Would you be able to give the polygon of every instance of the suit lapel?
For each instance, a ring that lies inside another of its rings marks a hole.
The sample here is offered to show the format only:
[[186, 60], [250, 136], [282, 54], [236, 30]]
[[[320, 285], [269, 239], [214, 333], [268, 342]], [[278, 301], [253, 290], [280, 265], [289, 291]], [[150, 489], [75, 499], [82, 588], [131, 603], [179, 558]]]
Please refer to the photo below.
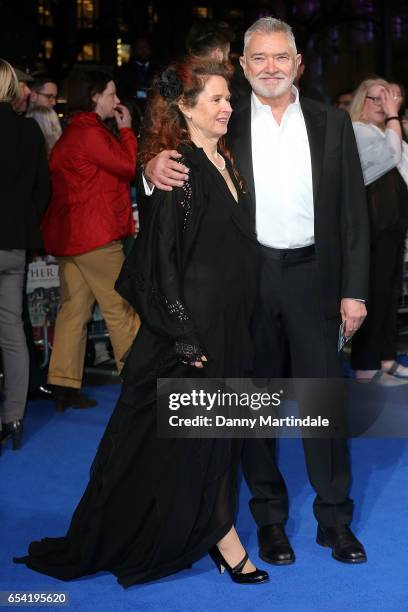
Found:
[[[251, 210], [251, 218], [255, 221], [255, 208], [256, 202], [252, 158], [251, 125], [251, 97], [249, 96], [244, 99], [242, 104], [238, 106], [233, 116], [228, 134], [228, 143], [235, 157], [240, 172], [244, 178], [247, 190], [250, 194]], [[312, 171], [313, 193], [314, 204], [316, 202], [324, 158], [327, 112], [319, 108], [311, 101], [301, 98], [300, 102], [306, 126], [310, 148]]]
[[302, 111], [305, 121], [308, 136], [311, 158], [313, 190], [313, 200], [315, 204], [318, 191], [323, 164], [325, 145], [326, 123], [327, 115], [326, 111], [318, 109], [306, 99], [301, 98], [300, 101]]
[[255, 221], [255, 190], [252, 159], [251, 128], [251, 111], [250, 96], [247, 96], [233, 114], [227, 141], [235, 158], [240, 173], [244, 179], [246, 191], [250, 194], [250, 210], [251, 218]]

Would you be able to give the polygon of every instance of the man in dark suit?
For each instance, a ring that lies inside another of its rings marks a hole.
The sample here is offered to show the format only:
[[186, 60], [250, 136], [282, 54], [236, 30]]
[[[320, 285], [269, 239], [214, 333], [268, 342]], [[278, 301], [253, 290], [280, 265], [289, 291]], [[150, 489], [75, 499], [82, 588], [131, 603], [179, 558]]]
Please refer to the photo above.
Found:
[[[368, 283], [368, 226], [364, 186], [353, 130], [348, 115], [309, 99], [301, 99], [292, 84], [300, 59], [290, 27], [277, 20], [266, 18], [258, 21], [246, 32], [244, 54], [240, 61], [253, 91], [252, 95], [239, 101], [228, 132], [228, 141], [255, 205], [252, 211], [262, 249], [259, 304], [256, 318], [257, 376], [285, 376], [289, 362], [291, 375], [300, 378], [341, 377], [337, 343], [340, 315], [345, 323], [345, 335], [352, 336], [364, 320]], [[350, 471], [346, 440], [303, 439], [308, 475], [316, 492], [314, 512], [318, 522], [318, 542], [333, 548], [333, 556], [340, 561], [354, 563], [366, 560], [364, 549], [349, 529], [354, 505], [349, 497]], [[288, 507], [286, 487], [275, 461], [275, 440], [246, 440], [242, 466], [252, 493], [251, 509], [259, 527], [260, 554], [264, 560], [280, 564], [294, 562], [294, 555], [283, 528], [287, 519]]]
[[[262, 251], [259, 304], [256, 318], [257, 376], [270, 378], [286, 376], [288, 363], [292, 375], [299, 378], [321, 378], [341, 376], [337, 344], [340, 319], [345, 322], [345, 336], [351, 336], [364, 321], [368, 282], [368, 223], [364, 187], [358, 154], [350, 119], [346, 113], [307, 99], [300, 100], [293, 83], [300, 60], [291, 28], [283, 22], [272, 18], [262, 18], [246, 31], [244, 52], [241, 63], [253, 93], [239, 101], [229, 126], [228, 141], [253, 202], [252, 213]], [[303, 443], [309, 477], [316, 494], [314, 510], [318, 524], [317, 543], [332, 548], [332, 556], [343, 563], [358, 563], [366, 560], [365, 550], [350, 529], [353, 507], [349, 494], [351, 474], [346, 440], [305, 439]], [[288, 516], [288, 498], [285, 484], [276, 462], [276, 441], [271, 438], [245, 441], [243, 457], [244, 472], [253, 497], [249, 505], [257, 523], [261, 559], [274, 564], [293, 564], [295, 557], [284, 529]], [[145, 173], [156, 186], [169, 189], [169, 185], [179, 185], [183, 176], [175, 172], [177, 164], [160, 164], [157, 159], [147, 164]]]
[[152, 48], [148, 36], [141, 35], [136, 37], [133, 43], [132, 56], [129, 62], [118, 69], [115, 80], [117, 84], [118, 95], [122, 98], [129, 99], [135, 99], [144, 105], [147, 98], [147, 90], [149, 87], [157, 66], [156, 62], [152, 59]]

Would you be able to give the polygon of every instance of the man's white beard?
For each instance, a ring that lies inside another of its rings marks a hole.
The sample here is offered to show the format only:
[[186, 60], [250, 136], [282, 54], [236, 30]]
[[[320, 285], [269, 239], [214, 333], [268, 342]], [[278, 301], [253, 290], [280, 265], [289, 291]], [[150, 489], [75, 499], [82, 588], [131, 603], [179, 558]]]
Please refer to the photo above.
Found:
[[264, 98], [275, 98], [280, 96], [286, 93], [292, 87], [296, 73], [296, 71], [289, 77], [285, 77], [272, 89], [267, 85], [263, 85], [262, 80], [259, 79], [259, 77], [246, 77], [250, 84], [255, 94]]

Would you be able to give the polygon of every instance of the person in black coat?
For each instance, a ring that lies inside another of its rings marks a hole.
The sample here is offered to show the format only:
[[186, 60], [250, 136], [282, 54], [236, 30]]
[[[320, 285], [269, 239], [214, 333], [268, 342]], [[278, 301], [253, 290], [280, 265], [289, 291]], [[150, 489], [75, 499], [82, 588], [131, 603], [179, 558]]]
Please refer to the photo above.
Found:
[[5, 382], [2, 401], [0, 405], [0, 429], [4, 428], [3, 436], [9, 432], [12, 437], [14, 450], [20, 447], [22, 428], [21, 421], [24, 414], [27, 393], [29, 372], [29, 359], [22, 318], [22, 306], [24, 286], [26, 255], [26, 250], [41, 248], [40, 222], [49, 200], [50, 187], [46, 154], [44, 140], [40, 129], [34, 120], [26, 119], [15, 112], [13, 107], [18, 97], [18, 79], [11, 65], [0, 58], [0, 131], [1, 135], [0, 154], [0, 300], [0, 344]]
[[152, 98], [150, 113], [152, 121], [140, 157], [159, 151], [165, 134], [171, 134], [170, 143], [179, 149], [192, 169], [188, 186], [167, 194], [157, 189], [150, 205], [142, 214], [141, 231], [114, 287], [141, 315], [141, 327], [126, 359], [121, 393], [92, 464], [90, 481], [75, 511], [66, 536], [31, 542], [27, 556], [14, 560], [36, 571], [64, 580], [69, 580], [104, 570], [112, 572], [123, 587], [158, 579], [184, 569], [209, 552], [220, 572], [225, 567], [235, 583], [260, 584], [268, 580], [268, 574], [252, 565], [234, 528], [236, 472], [240, 457], [240, 439], [166, 439], [156, 435], [162, 408], [157, 408], [157, 378], [212, 378], [241, 376], [251, 367], [253, 356], [250, 328], [251, 316], [256, 296], [256, 269], [259, 250], [254, 233], [249, 227], [246, 201], [227, 150], [216, 145], [226, 131], [231, 109], [225, 67], [201, 65], [191, 59], [171, 66], [161, 75]]

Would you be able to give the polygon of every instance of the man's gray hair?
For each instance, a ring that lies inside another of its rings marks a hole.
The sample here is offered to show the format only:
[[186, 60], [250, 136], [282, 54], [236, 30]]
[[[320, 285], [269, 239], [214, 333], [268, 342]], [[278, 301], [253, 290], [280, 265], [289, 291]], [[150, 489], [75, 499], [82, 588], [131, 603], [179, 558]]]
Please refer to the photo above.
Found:
[[267, 34], [281, 32], [286, 34], [288, 38], [289, 44], [296, 56], [297, 52], [297, 49], [294, 35], [291, 26], [282, 20], [271, 17], [263, 17], [252, 24], [245, 33], [244, 38], [244, 53], [251, 37], [255, 33], [260, 33]]

